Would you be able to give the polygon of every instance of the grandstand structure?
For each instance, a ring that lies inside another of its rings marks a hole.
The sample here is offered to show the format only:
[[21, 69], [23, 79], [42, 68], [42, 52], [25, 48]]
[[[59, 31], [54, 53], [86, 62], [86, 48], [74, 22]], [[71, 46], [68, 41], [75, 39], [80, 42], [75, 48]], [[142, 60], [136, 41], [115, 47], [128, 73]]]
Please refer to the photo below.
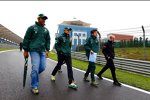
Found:
[[21, 43], [23, 39], [17, 35], [7, 28], [0, 24], [0, 48], [18, 48], [18, 47], [20, 43], [20, 41]]

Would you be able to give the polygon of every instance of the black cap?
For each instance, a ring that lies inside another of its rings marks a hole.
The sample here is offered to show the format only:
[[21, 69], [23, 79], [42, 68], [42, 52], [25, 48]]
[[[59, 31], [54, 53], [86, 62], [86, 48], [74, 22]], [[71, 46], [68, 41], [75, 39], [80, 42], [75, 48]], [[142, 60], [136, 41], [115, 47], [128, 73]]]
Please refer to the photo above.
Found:
[[39, 14], [38, 17], [41, 18], [48, 19], [48, 17], [43, 14]]
[[72, 29], [68, 27], [65, 27], [64, 30], [67, 30], [72, 31]]
[[93, 34], [96, 30], [97, 32], [97, 29], [93, 29], [92, 31], [91, 29], [91, 34]]

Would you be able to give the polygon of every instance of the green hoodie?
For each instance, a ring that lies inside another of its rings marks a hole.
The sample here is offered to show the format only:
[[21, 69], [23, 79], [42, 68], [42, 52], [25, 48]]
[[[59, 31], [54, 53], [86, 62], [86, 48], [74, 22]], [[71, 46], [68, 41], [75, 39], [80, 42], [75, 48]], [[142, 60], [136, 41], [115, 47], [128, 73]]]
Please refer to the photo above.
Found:
[[24, 37], [23, 44], [23, 49], [26, 51], [32, 52], [30, 51], [44, 52], [45, 50], [49, 51], [50, 49], [50, 37], [48, 29], [43, 26], [45, 25], [41, 25], [37, 22], [34, 22], [36, 23], [28, 28]]
[[56, 53], [62, 53], [68, 56], [72, 55], [71, 54], [71, 43], [70, 36], [64, 33], [63, 34], [56, 38], [55, 47], [56, 51], [58, 52]]
[[99, 51], [99, 42], [97, 38], [98, 37], [95, 37], [91, 35], [90, 37], [86, 39], [86, 44], [85, 42], [84, 46], [86, 53], [87, 57], [89, 55], [91, 50], [96, 53], [100, 52]]

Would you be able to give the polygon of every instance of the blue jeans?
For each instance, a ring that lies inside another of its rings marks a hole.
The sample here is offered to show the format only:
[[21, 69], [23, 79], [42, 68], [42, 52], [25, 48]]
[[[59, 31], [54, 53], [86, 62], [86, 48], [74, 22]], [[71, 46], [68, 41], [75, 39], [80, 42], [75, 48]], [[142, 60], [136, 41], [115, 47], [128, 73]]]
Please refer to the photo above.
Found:
[[32, 67], [31, 76], [31, 87], [34, 88], [38, 88], [39, 82], [39, 74], [45, 70], [46, 66], [46, 53], [44, 52], [30, 52], [31, 60]]

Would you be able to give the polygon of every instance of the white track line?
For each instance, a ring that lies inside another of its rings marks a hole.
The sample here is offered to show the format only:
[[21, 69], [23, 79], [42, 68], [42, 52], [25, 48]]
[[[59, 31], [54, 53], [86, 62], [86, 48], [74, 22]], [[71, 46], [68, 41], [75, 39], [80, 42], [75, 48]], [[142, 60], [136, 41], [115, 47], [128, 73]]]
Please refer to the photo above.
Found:
[[8, 50], [0, 51], [0, 53], [2, 53], [12, 51], [16, 51], [17, 49], [13, 50]]
[[[148, 94], [150, 94], [150, 92], [149, 92], [145, 90], [134, 87], [126, 84], [121, 84], [124, 86], [138, 91]], [[84, 73], [86, 72], [84, 71], [73, 67], [74, 69]], [[110, 79], [102, 77], [105, 78], [103, 79], [109, 81], [110, 82], [114, 82]], [[46, 58], [51, 61], [58, 62], [49, 58]], [[94, 76], [97, 77], [97, 75]], [[66, 65], [65, 64], [65, 66], [66, 66]]]
[[[138, 91], [148, 94], [150, 94], [150, 92], [146, 91], [142, 89], [137, 88], [129, 85], [123, 84], [122, 85], [124, 86]], [[6, 50], [4, 51], [0, 51], [0, 53], [8, 52], [11, 51], [16, 51], [14, 50]], [[86, 72], [84, 71], [73, 67], [74, 69], [84, 73]], [[111, 79], [105, 78], [104, 79], [108, 81], [113, 82]], [[58, 62], [49, 58], [46, 58], [51, 61]], [[97, 77], [96, 74], [95, 77]], [[66, 66], [66, 65], [65, 64], [65, 66]]]

